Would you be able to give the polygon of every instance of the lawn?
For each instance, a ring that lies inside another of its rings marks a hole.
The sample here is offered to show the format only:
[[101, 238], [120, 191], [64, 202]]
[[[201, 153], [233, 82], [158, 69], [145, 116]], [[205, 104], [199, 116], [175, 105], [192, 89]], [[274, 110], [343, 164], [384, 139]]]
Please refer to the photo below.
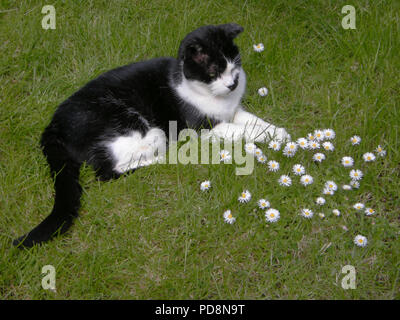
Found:
[[[3, 1], [0, 6], [0, 299], [400, 299], [400, 219], [399, 77], [400, 63], [400, 3], [395, 1], [230, 1], [99, 1], [53, 1], [56, 12], [56, 30], [42, 30], [42, 1]], [[67, 234], [39, 247], [24, 251], [12, 247], [11, 240], [33, 228], [50, 212], [53, 204], [53, 187], [47, 164], [39, 146], [40, 136], [58, 105], [80, 87], [103, 72], [131, 62], [162, 56], [176, 56], [180, 41], [189, 32], [202, 25], [236, 22], [246, 29], [237, 39], [247, 77], [247, 90], [243, 103], [248, 110], [278, 126], [287, 128], [294, 140], [316, 129], [331, 128], [336, 131], [335, 152], [326, 153], [327, 159], [318, 165], [311, 160], [313, 151], [300, 151], [290, 159], [264, 145], [259, 145], [268, 158], [280, 161], [281, 169], [275, 173], [269, 172], [266, 164], [256, 163], [253, 174], [245, 176], [235, 176], [235, 165], [160, 165], [143, 168], [126, 177], [105, 183], [97, 181], [91, 167], [82, 167], [81, 180], [84, 189], [80, 216]], [[315, 203], [326, 180], [334, 180], [340, 186], [349, 181], [348, 170], [339, 163], [345, 155], [354, 157], [355, 167], [365, 172], [360, 188], [325, 197], [328, 203], [319, 208]], [[282, 217], [275, 223], [266, 223], [263, 211], [256, 207], [259, 198], [267, 198]], [[356, 8], [356, 30], [343, 30], [341, 7], [350, 3]], [[44, 265], [53, 265], [56, 270], [56, 292], [42, 289], [42, 270]], [[316, 181], [306, 188], [290, 171], [295, 163], [302, 163]], [[356, 288], [346, 290], [341, 287], [344, 265], [353, 265], [356, 271]], [[365, 163], [361, 155], [382, 145], [388, 154], [371, 163]], [[362, 202], [377, 211], [372, 217], [352, 209], [355, 202]], [[302, 207], [325, 213], [324, 220], [316, 214], [311, 220], [299, 216]], [[281, 187], [277, 181], [282, 174], [289, 174], [294, 181], [291, 187]], [[243, 189], [251, 191], [252, 199], [248, 204], [240, 204], [237, 199]], [[366, 247], [355, 247], [353, 240], [360, 233], [369, 239]], [[237, 219], [233, 225], [225, 223], [222, 214], [229, 208]], [[206, 192], [200, 192], [200, 182], [210, 180], [213, 188]], [[361, 145], [353, 146], [348, 140], [355, 134], [362, 138]], [[264, 42], [265, 51], [258, 53], [253, 50], [253, 44]], [[262, 98], [256, 91], [265, 85], [270, 93]], [[341, 211], [339, 218], [331, 213], [334, 207]]]

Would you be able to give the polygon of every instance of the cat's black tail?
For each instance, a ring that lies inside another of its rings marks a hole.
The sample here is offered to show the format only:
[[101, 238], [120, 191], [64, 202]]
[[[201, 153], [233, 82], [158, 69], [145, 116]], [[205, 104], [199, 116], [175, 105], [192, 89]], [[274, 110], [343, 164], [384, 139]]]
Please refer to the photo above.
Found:
[[57, 234], [62, 234], [66, 232], [72, 224], [73, 218], [77, 216], [80, 205], [80, 200], [82, 189], [79, 183], [79, 175], [81, 163], [77, 162], [72, 155], [67, 149], [65, 145], [59, 138], [57, 134], [50, 125], [44, 132], [42, 137], [41, 144], [43, 148], [43, 152], [46, 157], [50, 167], [52, 175], [55, 181], [55, 202], [51, 213], [37, 226], [28, 233], [21, 237], [13, 241], [13, 244], [20, 247], [31, 247], [37, 244], [47, 241]]

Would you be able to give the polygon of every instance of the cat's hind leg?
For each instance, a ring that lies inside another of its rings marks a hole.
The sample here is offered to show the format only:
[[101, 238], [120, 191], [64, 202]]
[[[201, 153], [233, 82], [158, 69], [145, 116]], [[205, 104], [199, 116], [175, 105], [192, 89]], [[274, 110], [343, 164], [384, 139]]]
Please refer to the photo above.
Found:
[[144, 135], [137, 131], [133, 131], [127, 135], [117, 137], [113, 139], [105, 144], [108, 149], [110, 157], [112, 159], [112, 172], [117, 175], [125, 173], [136, 169], [140, 167], [146, 166], [157, 163], [165, 156], [166, 150], [167, 139], [164, 131], [158, 128], [150, 128]]

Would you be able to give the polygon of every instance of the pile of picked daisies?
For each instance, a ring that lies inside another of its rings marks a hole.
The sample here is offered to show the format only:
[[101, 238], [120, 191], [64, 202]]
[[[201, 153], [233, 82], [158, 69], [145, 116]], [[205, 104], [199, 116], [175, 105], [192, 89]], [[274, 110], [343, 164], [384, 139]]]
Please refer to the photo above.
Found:
[[[269, 141], [268, 148], [276, 152], [281, 152], [286, 157], [293, 158], [298, 151], [305, 150], [313, 152], [312, 160], [319, 165], [326, 159], [327, 155], [335, 150], [333, 142], [336, 135], [333, 129], [325, 129], [323, 130], [316, 130], [305, 137], [283, 144], [276, 140]], [[349, 169], [348, 175], [349, 177], [348, 182], [340, 187], [344, 190], [358, 189], [364, 174], [360, 169], [354, 167], [355, 161], [351, 156], [347, 155], [342, 157], [341, 164], [344, 168]], [[278, 184], [284, 187], [291, 187], [294, 177], [298, 177], [300, 183], [306, 187], [314, 183], [314, 178], [306, 172], [305, 166], [299, 163], [292, 167], [293, 178], [288, 175], [281, 175], [277, 181]], [[267, 161], [267, 157], [260, 148], [253, 143], [246, 143], [244, 147], [246, 153], [253, 155], [259, 163], [266, 165], [266, 170], [272, 172], [276, 172], [280, 170], [280, 165], [278, 161], [273, 160]], [[280, 212], [276, 209], [272, 207], [270, 202], [266, 199], [259, 199], [257, 202], [260, 210], [265, 210], [265, 218], [268, 223], [276, 223], [280, 218]], [[315, 202], [317, 206], [324, 206], [326, 202], [324, 196], [333, 196], [339, 187], [335, 181], [328, 180], [321, 191], [321, 195], [316, 198]], [[374, 152], [368, 152], [363, 155], [363, 159], [366, 163], [375, 161], [377, 157], [385, 157], [386, 151], [379, 145]], [[354, 203], [353, 208], [359, 211], [363, 210], [365, 214], [369, 216], [375, 214], [375, 209], [368, 207], [363, 203]], [[249, 190], [243, 190], [237, 199], [241, 203], [249, 203], [252, 198], [252, 196]], [[357, 235], [354, 239], [354, 243], [358, 246], [363, 247], [367, 245], [367, 238], [362, 235]], [[236, 220], [231, 211], [227, 210], [223, 214], [224, 221], [232, 225]], [[314, 212], [308, 208], [302, 208], [299, 213], [303, 218], [310, 219], [314, 216]], [[219, 153], [221, 162], [227, 162], [232, 158], [228, 150], [223, 150]], [[208, 191], [211, 187], [211, 181], [203, 181], [200, 186], [201, 191]], [[350, 143], [354, 146], [361, 144], [361, 138], [357, 136], [350, 137]], [[341, 215], [340, 210], [336, 208], [331, 211], [336, 217]], [[318, 213], [319, 218], [325, 218], [325, 213]]]

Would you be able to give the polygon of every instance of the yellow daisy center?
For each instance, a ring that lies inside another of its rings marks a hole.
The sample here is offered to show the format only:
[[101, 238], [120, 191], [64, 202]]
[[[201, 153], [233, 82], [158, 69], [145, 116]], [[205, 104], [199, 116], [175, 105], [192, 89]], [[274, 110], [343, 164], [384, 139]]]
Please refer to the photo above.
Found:
[[283, 182], [286, 183], [287, 181], [286, 177], [285, 179], [284, 177]]
[[246, 194], [244, 193], [242, 193], [242, 198], [246, 198]]
[[359, 243], [363, 243], [363, 239], [359, 239], [358, 241]]
[[290, 148], [293, 149], [294, 149], [294, 145], [290, 145]]
[[229, 214], [228, 217], [230, 220], [232, 218], [232, 214]]
[[272, 218], [276, 217], [275, 216], [274, 213], [271, 213], [270, 216]]

